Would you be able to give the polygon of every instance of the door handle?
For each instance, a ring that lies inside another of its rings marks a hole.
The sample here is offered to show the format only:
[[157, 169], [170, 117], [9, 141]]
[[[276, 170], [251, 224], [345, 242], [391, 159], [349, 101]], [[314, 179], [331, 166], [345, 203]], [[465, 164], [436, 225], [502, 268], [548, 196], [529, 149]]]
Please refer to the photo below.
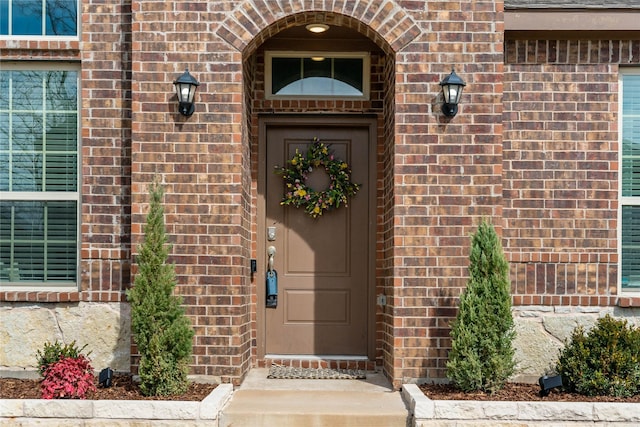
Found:
[[267, 250], [268, 258], [268, 271], [273, 271], [274, 261], [274, 257], [276, 252], [276, 248], [273, 246], [269, 246]]
[[266, 306], [269, 308], [276, 308], [277, 306], [278, 289], [277, 284], [277, 272], [273, 269], [274, 263], [274, 258], [276, 251], [275, 246], [269, 246], [267, 250], [268, 258], [268, 270], [266, 274]]

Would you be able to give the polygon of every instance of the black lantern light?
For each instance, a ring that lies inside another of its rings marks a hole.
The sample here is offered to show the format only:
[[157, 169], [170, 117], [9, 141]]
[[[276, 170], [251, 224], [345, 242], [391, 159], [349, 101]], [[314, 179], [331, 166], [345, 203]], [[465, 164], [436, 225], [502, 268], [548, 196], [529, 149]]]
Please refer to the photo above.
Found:
[[456, 115], [458, 111], [458, 106], [464, 86], [467, 84], [452, 70], [452, 72], [440, 82], [444, 99], [444, 102], [442, 106], [442, 111], [445, 116], [452, 117]]
[[174, 83], [179, 103], [179, 112], [185, 116], [190, 116], [195, 112], [194, 98], [197, 86], [200, 84], [189, 72], [187, 68], [182, 75], [173, 82]]

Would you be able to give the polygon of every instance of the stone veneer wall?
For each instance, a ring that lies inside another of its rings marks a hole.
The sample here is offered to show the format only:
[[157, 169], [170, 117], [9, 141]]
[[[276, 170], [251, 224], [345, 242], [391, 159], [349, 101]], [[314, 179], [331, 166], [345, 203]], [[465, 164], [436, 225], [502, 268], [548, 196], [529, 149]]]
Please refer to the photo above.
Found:
[[515, 357], [518, 363], [516, 370], [516, 379], [528, 382], [536, 382], [540, 376], [550, 372], [555, 364], [560, 350], [564, 347], [565, 340], [569, 339], [574, 328], [582, 326], [587, 330], [594, 325], [598, 318], [608, 314], [612, 316], [626, 320], [631, 326], [640, 327], [640, 309], [632, 309], [615, 307], [577, 306], [515, 306], [513, 312], [517, 335], [514, 345], [516, 350]]
[[89, 353], [93, 368], [98, 371], [106, 367], [122, 372], [130, 372], [130, 310], [128, 304], [116, 303], [88, 303], [82, 302], [78, 304], [66, 303], [55, 304], [35, 303], [16, 303], [6, 304], [0, 307], [0, 375], [22, 375], [31, 376], [37, 368], [36, 352], [43, 349], [44, 342], [52, 343], [57, 340], [67, 343], [75, 341], [78, 347], [87, 346], [83, 351], [85, 355]]

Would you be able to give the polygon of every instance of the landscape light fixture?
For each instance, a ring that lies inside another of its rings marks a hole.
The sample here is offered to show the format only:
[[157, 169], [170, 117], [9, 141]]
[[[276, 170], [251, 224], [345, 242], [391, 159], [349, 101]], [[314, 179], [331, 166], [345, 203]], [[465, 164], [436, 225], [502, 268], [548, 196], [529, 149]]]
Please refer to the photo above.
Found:
[[442, 107], [442, 111], [446, 117], [452, 117], [456, 115], [458, 111], [458, 106], [464, 87], [466, 84], [452, 69], [451, 73], [440, 82], [440, 87], [441, 85], [444, 101]]
[[195, 112], [194, 98], [197, 86], [200, 84], [189, 72], [187, 68], [184, 73], [173, 82], [175, 86], [177, 96], [179, 103], [179, 110], [182, 115], [186, 116], [190, 116]]
[[313, 23], [312, 24], [308, 24], [305, 28], [309, 31], [313, 33], [318, 34], [322, 33], [326, 31], [330, 28], [329, 25], [321, 23]]

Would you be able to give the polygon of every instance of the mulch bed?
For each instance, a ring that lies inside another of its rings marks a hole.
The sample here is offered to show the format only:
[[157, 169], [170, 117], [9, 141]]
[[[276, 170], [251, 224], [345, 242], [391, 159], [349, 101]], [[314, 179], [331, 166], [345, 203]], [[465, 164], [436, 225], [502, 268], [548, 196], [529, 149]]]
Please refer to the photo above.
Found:
[[[640, 403], [640, 394], [630, 398], [619, 398], [603, 396], [586, 396], [564, 392], [557, 389], [552, 389], [550, 395], [542, 398], [539, 394], [540, 386], [532, 384], [508, 383], [504, 388], [492, 395], [480, 392], [466, 393], [456, 389], [453, 385], [425, 384], [419, 386], [423, 393], [432, 400], [467, 400], [490, 401], [554, 401], [577, 402], [617, 402]], [[190, 383], [189, 388], [185, 394], [165, 397], [149, 397], [142, 395], [137, 384], [130, 375], [116, 375], [113, 379], [113, 385], [108, 388], [98, 388], [96, 392], [90, 393], [87, 398], [94, 400], [169, 400], [200, 401], [207, 397], [217, 384]], [[40, 380], [24, 379], [0, 378], [0, 399], [40, 399]]]
[[463, 392], [451, 385], [445, 385], [425, 384], [419, 386], [425, 395], [432, 400], [467, 400], [490, 401], [544, 401], [567, 402], [622, 402], [635, 403], [640, 402], [640, 395], [636, 395], [630, 398], [620, 398], [604, 396], [585, 396], [577, 394], [569, 393], [556, 389], [551, 390], [549, 395], [545, 397], [539, 396], [540, 386], [532, 384], [507, 383], [504, 388], [493, 394], [478, 392], [467, 393]]
[[[189, 387], [186, 393], [173, 396], [149, 397], [142, 395], [137, 384], [130, 375], [115, 375], [113, 379], [113, 386], [106, 388], [98, 387], [96, 392], [88, 393], [87, 399], [96, 400], [161, 400], [200, 401], [207, 397], [216, 386], [216, 384], [190, 383]], [[40, 384], [40, 380], [32, 379], [22, 379], [0, 378], [0, 399], [41, 399]]]

